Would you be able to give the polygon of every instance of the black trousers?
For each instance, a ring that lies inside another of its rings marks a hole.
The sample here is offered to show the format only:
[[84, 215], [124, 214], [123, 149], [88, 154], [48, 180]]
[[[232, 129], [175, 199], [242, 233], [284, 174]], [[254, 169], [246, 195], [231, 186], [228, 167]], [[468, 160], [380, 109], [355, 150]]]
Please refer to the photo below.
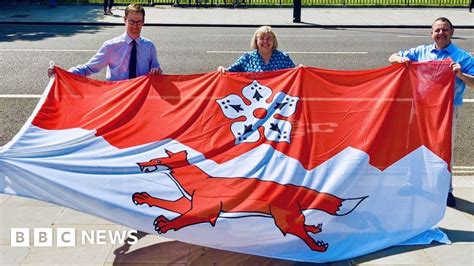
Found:
[[112, 8], [114, 1], [115, 0], [104, 0], [104, 12], [108, 11], [107, 10]]

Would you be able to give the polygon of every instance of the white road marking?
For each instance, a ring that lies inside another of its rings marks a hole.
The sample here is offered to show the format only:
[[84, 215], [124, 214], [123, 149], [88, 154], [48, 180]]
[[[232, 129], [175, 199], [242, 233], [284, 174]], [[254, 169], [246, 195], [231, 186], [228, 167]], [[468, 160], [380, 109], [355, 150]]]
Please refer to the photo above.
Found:
[[313, 52], [304, 52], [290, 51], [286, 53], [293, 54], [368, 54], [368, 52], [364, 51], [356, 52], [358, 51], [341, 51], [339, 52], [335, 51], [333, 52], [329, 51], [325, 52], [321, 51]]
[[[329, 38], [333, 38], [337, 36], [335, 35], [284, 35], [278, 34], [278, 37], [297, 37], [299, 38], [304, 37], [309, 38], [316, 37]], [[201, 35], [201, 37], [243, 37], [252, 38], [252, 35], [222, 35], [216, 34], [214, 35]]]
[[0, 94], [0, 98], [41, 98], [41, 95], [37, 94]]
[[97, 50], [98, 49], [93, 50], [77, 49], [0, 49], [0, 52], [96, 52]]
[[[320, 51], [312, 52], [308, 52], [290, 51], [286, 51], [286, 53], [291, 54], [367, 54], [369, 53], [364, 51], [360, 52], [354, 51], [355, 52], [349, 51], [345, 51], [335, 52], [337, 51], [332, 52], [330, 51], [326, 52]], [[206, 51], [206, 53], [223, 54], [227, 53], [230, 54], [242, 54], [248, 51]]]
[[[430, 38], [430, 36], [428, 35], [400, 35], [396, 37], [403, 38]], [[464, 39], [473, 39], [474, 37], [474, 36], [453, 36], [453, 38]]]
[[453, 169], [456, 169], [454, 170], [459, 169], [465, 169], [474, 170], [474, 166], [453, 166]]
[[400, 35], [396, 37], [403, 38], [430, 38], [430, 36], [426, 35]]

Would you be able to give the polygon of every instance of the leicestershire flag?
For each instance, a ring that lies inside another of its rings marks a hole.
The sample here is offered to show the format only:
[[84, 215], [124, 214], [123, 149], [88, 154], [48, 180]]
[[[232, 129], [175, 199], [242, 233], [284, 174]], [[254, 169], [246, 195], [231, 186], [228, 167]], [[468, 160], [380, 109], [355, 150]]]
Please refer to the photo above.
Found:
[[450, 179], [451, 133], [454, 77], [447, 61], [393, 65], [385, 68], [362, 71], [340, 71], [303, 67], [273, 72], [146, 76], [127, 81], [114, 82], [98, 81], [74, 75], [59, 68], [30, 119], [14, 139], [0, 149], [0, 192], [34, 198], [82, 211], [132, 228], [186, 242], [215, 248], [290, 260], [318, 262], [336, 261], [362, 255], [402, 243], [431, 241], [429, 231], [443, 218]]

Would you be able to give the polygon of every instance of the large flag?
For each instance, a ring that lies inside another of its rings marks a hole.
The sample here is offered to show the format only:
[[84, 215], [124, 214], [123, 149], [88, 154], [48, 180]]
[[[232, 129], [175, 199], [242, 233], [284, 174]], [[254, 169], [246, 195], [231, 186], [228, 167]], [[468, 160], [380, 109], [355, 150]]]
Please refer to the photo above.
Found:
[[318, 262], [336, 261], [362, 255], [408, 241], [421, 234], [426, 242], [426, 232], [443, 218], [450, 179], [451, 133], [454, 77], [447, 62], [431, 62], [392, 65], [384, 68], [362, 71], [339, 71], [304, 67], [265, 73], [242, 73], [146, 76], [127, 81], [114, 82], [98, 81], [74, 75], [59, 68], [32, 116], [15, 138], [0, 150], [0, 192], [35, 198], [89, 213], [132, 228], [186, 242], [215, 248], [290, 260]]

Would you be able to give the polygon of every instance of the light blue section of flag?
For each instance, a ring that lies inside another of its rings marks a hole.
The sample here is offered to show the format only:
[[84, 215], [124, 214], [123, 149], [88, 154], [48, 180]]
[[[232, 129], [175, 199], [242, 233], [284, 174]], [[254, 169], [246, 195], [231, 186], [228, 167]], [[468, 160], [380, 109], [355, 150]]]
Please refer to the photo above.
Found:
[[451, 242], [446, 234], [440, 229], [436, 226], [418, 235], [403, 242], [398, 244], [399, 245], [418, 245], [429, 244], [435, 241], [444, 244], [451, 244]]
[[147, 162], [153, 158], [166, 156], [165, 149], [175, 152], [187, 150], [188, 160], [210, 176], [226, 178], [243, 177], [307, 187], [317, 191], [330, 193], [345, 199], [367, 197], [350, 214], [339, 216], [316, 210], [304, 210], [305, 225], [322, 225], [322, 232], [309, 235], [315, 240], [329, 244], [327, 252], [317, 252], [308, 248], [303, 240], [291, 234], [282, 234], [271, 216], [248, 213], [240, 213], [235, 217], [228, 213], [221, 213], [214, 227], [209, 223], [201, 223], [187, 226], [177, 231], [169, 231], [164, 236], [186, 242], [215, 248], [296, 261], [325, 262], [341, 260], [366, 254], [395, 245], [429, 244], [433, 241], [448, 243], [446, 235], [434, 226], [442, 219], [449, 180], [446, 162], [422, 146], [382, 171], [370, 165], [368, 155], [362, 151], [349, 147], [316, 168], [308, 171], [296, 160], [288, 157], [267, 145], [261, 145], [245, 154], [220, 164], [173, 140], [167, 140], [125, 149], [117, 149], [90, 131], [79, 129], [49, 131], [30, 126], [6, 149], [0, 150], [0, 192], [34, 198], [64, 206], [97, 216], [132, 228], [151, 233], [156, 233], [153, 222], [160, 214], [172, 220], [180, 214], [156, 207], [151, 208], [146, 205], [135, 205], [131, 196], [137, 192], [146, 192], [155, 197], [172, 201], [182, 197], [183, 193], [166, 168], [149, 174], [141, 172], [137, 162]]

